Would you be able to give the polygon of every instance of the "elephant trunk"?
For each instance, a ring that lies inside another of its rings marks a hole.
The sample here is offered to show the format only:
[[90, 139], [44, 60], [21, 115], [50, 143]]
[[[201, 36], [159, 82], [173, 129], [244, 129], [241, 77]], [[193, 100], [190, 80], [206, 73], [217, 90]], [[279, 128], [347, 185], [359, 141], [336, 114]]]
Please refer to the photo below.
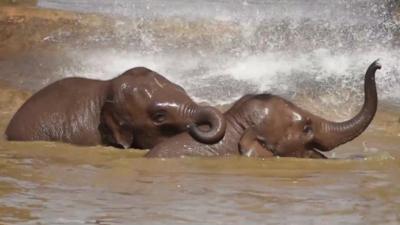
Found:
[[376, 112], [377, 108], [377, 95], [375, 79], [375, 72], [382, 67], [378, 62], [379, 61], [374, 61], [369, 67], [365, 75], [364, 82], [364, 90], [365, 94], [364, 103], [362, 108], [356, 116], [351, 119], [347, 121], [338, 123], [329, 121], [322, 119], [316, 119], [317, 123], [315, 125], [315, 136], [314, 143], [316, 144], [316, 148], [322, 151], [328, 151], [355, 138], [361, 134], [368, 126], [372, 120]]
[[193, 120], [188, 125], [188, 130], [190, 135], [196, 140], [202, 143], [209, 144], [213, 144], [221, 140], [225, 134], [226, 126], [226, 122], [221, 112], [216, 109], [212, 107], [207, 106], [199, 107], [197, 107], [187, 110], [188, 117]]

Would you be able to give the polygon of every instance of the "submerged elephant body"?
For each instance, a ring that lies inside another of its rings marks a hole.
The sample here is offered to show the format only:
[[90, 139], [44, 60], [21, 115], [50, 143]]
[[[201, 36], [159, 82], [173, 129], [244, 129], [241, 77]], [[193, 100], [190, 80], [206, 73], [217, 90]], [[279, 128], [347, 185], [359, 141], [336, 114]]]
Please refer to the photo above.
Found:
[[101, 143], [101, 136], [97, 129], [100, 118], [100, 110], [106, 98], [107, 83], [103, 81], [92, 80], [80, 78], [67, 78], [56, 82], [41, 90], [35, 94], [19, 109], [10, 122], [6, 131], [7, 138], [10, 140], [35, 140], [58, 141], [69, 142], [80, 145], [93, 145]]
[[[28, 141], [32, 140], [59, 141], [80, 145], [111, 145], [119, 147], [150, 148], [169, 137], [186, 130], [197, 140], [204, 143], [215, 143], [223, 137], [225, 130], [225, 121], [221, 113], [211, 107], [201, 107], [194, 103], [183, 89], [155, 72], [143, 67], [138, 67], [129, 70], [117, 77], [107, 81], [95, 80], [83, 78], [67, 78], [56, 82], [40, 90], [24, 103], [11, 120], [6, 131], [6, 135], [9, 140], [17, 140]], [[208, 124], [210, 129], [205, 131], [197, 125]]]
[[358, 114], [350, 120], [340, 123], [328, 121], [302, 109], [281, 97], [267, 94], [244, 96], [233, 105], [224, 115], [227, 122], [226, 132], [224, 138], [216, 144], [210, 145], [199, 143], [186, 134], [180, 134], [156, 146], [147, 153], [146, 157], [170, 157], [193, 156], [211, 156], [244, 155], [250, 157], [263, 157], [282, 156], [316, 158], [326, 158], [318, 151], [328, 151], [357, 137], [366, 129], [374, 117], [377, 107], [377, 97], [375, 81], [375, 70], [382, 68], [376, 61], [369, 66], [364, 81], [365, 100], [362, 108]]

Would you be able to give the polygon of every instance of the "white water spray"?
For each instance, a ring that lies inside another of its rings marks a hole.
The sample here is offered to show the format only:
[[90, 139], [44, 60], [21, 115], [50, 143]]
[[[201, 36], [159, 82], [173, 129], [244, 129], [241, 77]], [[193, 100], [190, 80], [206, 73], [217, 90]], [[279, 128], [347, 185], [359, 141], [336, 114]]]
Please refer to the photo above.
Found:
[[[377, 73], [378, 90], [380, 99], [395, 105], [400, 105], [400, 76], [399, 25], [394, 18], [396, 2], [392, 0], [378, 0], [322, 1], [300, 1], [296, 0], [282, 1], [168, 1], [155, 0], [129, 1], [98, 1], [95, 6], [88, 1], [40, 0], [39, 6], [89, 12], [101, 12], [120, 19], [112, 29], [114, 36], [107, 37], [107, 33], [93, 34], [90, 40], [103, 44], [111, 39], [113, 43], [107, 48], [70, 50], [67, 55], [76, 61], [75, 65], [60, 69], [59, 76], [76, 75], [102, 79], [108, 79], [134, 66], [146, 66], [164, 75], [171, 80], [181, 85], [199, 100], [207, 101], [216, 104], [229, 103], [247, 93], [273, 92], [291, 98], [300, 93], [304, 93], [326, 105], [337, 105], [354, 103], [350, 111], [357, 107], [363, 94], [362, 85], [362, 78], [369, 64], [379, 57], [384, 68]], [[82, 39], [80, 45], [89, 41]]]

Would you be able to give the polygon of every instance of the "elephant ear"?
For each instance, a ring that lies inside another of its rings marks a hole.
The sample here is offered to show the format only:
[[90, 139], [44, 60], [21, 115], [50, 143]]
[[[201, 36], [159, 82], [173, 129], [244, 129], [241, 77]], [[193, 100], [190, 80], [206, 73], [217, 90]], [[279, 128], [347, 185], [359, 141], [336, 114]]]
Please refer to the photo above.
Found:
[[101, 109], [99, 129], [103, 143], [108, 144], [113, 146], [125, 148], [125, 149], [130, 147], [133, 141], [133, 134], [132, 130], [128, 129], [125, 127], [120, 125], [120, 123], [115, 113], [115, 109], [114, 104], [110, 101], [106, 101]]
[[257, 134], [254, 128], [248, 128], [244, 133], [241, 138], [239, 144], [239, 150], [240, 154], [249, 157], [260, 157], [262, 158], [273, 157], [273, 155], [272, 151], [261, 145], [257, 136]]

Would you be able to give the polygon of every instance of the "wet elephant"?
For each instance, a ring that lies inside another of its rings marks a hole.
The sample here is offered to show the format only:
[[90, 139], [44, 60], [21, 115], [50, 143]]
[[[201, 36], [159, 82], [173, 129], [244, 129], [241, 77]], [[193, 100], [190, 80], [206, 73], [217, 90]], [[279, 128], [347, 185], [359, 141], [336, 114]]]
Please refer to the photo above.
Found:
[[[224, 135], [226, 124], [222, 114], [212, 107], [197, 105], [180, 86], [176, 85], [157, 73], [146, 68], [138, 67], [129, 70], [111, 80], [105, 81], [82, 78], [66, 78], [49, 85], [36, 93], [22, 105], [11, 120], [7, 128], [6, 133], [8, 140], [30, 141], [35, 140], [58, 141], [81, 145], [109, 145], [126, 148], [130, 147], [143, 149], [150, 148], [168, 138], [181, 132], [188, 131], [194, 139], [202, 143], [214, 143], [220, 140]], [[207, 125], [208, 129], [199, 129], [203, 125]]]
[[349, 120], [342, 122], [335, 122], [329, 121], [300, 108], [288, 101], [280, 97], [268, 94], [254, 95], [248, 95], [241, 98], [224, 114], [227, 124], [226, 132], [224, 138], [216, 144], [210, 145], [201, 144], [185, 134], [180, 134], [153, 148], [147, 153], [146, 157], [168, 157], [191, 156], [217, 156], [241, 154], [250, 157], [260, 157], [285, 156], [315, 158], [326, 158], [320, 151], [328, 151], [357, 137], [365, 130], [372, 120], [377, 110], [377, 96], [375, 80], [375, 70], [382, 68], [376, 60], [368, 67], [364, 80], [364, 87], [365, 97], [363, 106], [359, 113]]

